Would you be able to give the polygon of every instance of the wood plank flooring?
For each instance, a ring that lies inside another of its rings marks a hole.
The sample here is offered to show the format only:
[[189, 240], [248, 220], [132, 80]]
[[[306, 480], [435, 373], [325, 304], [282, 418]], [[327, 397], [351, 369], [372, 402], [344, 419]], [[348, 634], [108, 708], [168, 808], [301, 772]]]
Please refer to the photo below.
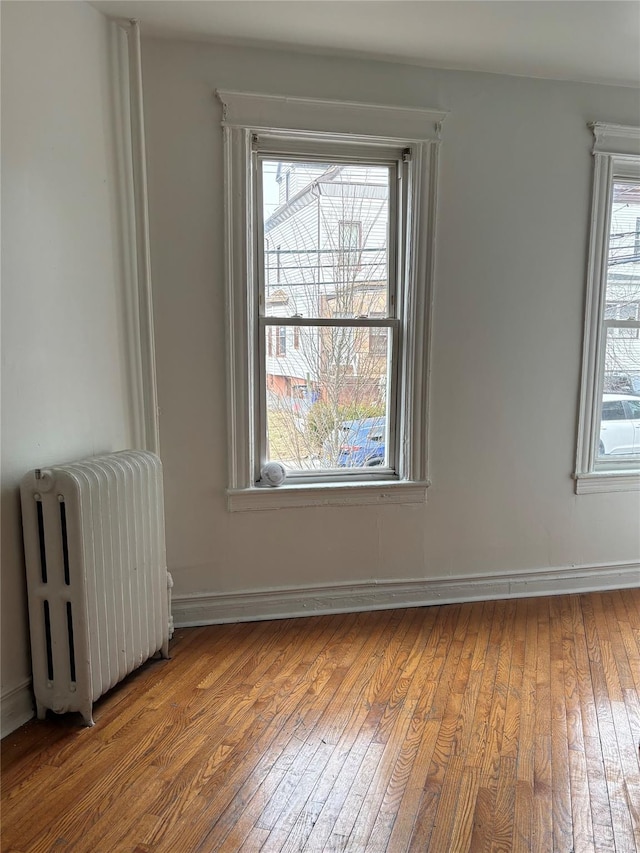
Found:
[[79, 714], [31, 722], [2, 742], [2, 849], [3, 853], [168, 851], [172, 853], [342, 851], [355, 853], [539, 851], [545, 853], [632, 853], [640, 849], [640, 589], [604, 593], [475, 603], [177, 630], [170, 661], [151, 661], [96, 704], [94, 729], [81, 728]]

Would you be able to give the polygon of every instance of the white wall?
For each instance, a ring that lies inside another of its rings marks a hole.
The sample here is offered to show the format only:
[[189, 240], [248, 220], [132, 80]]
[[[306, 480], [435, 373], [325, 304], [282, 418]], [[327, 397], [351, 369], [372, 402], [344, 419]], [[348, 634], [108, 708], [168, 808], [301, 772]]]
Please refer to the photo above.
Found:
[[19, 478], [30, 468], [126, 447], [132, 439], [119, 229], [117, 213], [117, 177], [112, 117], [109, 28], [105, 17], [84, 3], [2, 3], [2, 642], [2, 700], [3, 732], [29, 710], [26, 685], [30, 672], [18, 489]]
[[[575, 496], [571, 476], [574, 467], [592, 165], [589, 120], [638, 123], [637, 90], [489, 75], [429, 70], [392, 64], [150, 39], [143, 46], [152, 247], [162, 449], [165, 463], [168, 557], [178, 596], [380, 579], [427, 578], [521, 572], [639, 560], [639, 493]], [[426, 506], [316, 508], [250, 513], [226, 512], [225, 325], [223, 263], [223, 199], [220, 109], [213, 95], [215, 88], [448, 109], [442, 144], [430, 443], [432, 484]]]

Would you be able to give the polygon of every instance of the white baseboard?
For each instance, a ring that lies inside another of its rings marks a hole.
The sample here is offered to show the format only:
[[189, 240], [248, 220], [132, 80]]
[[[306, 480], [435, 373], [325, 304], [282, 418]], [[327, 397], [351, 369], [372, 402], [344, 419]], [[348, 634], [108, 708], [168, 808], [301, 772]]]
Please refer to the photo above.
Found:
[[27, 679], [15, 687], [6, 691], [0, 698], [0, 716], [1, 720], [0, 735], [3, 738], [34, 717], [35, 713], [31, 688], [31, 680]]
[[640, 562], [523, 571], [515, 573], [451, 577], [428, 579], [386, 580], [301, 587], [254, 590], [233, 593], [174, 595], [171, 603], [176, 627], [184, 627], [373, 610], [465, 602], [472, 601], [576, 593], [640, 587]]
[[[456, 603], [471, 601], [587, 592], [640, 587], [640, 562], [626, 562], [607, 565], [594, 565], [541, 570], [528, 570], [516, 573], [451, 577], [427, 579], [387, 580], [213, 594], [175, 595], [171, 598], [175, 627], [184, 627], [362, 611]], [[35, 716], [30, 678], [3, 693], [0, 698], [1, 738], [6, 736]]]

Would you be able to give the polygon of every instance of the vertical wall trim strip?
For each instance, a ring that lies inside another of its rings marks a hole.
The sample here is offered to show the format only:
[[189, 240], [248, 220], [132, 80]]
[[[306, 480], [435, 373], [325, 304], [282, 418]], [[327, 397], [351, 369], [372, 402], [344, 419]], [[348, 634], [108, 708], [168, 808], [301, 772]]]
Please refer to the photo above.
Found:
[[133, 172], [133, 191], [137, 271], [137, 292], [140, 333], [140, 352], [142, 372], [142, 388], [145, 434], [144, 438], [146, 450], [159, 454], [159, 423], [151, 271], [145, 136], [144, 123], [141, 50], [139, 21], [131, 19], [124, 28], [127, 34], [129, 67], [128, 71], [131, 127], [131, 149]]

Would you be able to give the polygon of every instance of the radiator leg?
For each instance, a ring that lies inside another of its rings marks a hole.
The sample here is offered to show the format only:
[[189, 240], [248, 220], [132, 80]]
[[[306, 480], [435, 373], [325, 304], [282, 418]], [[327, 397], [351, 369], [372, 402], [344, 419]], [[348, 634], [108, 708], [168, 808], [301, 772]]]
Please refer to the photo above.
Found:
[[86, 727], [93, 727], [95, 724], [92, 715], [92, 703], [88, 703], [90, 704], [81, 711], [84, 723]]
[[163, 645], [162, 654], [162, 658], [169, 659], [168, 646], [169, 640], [173, 637], [174, 631], [174, 622], [172, 612], [172, 594], [173, 582], [172, 575], [167, 571], [167, 583], [168, 623], [168, 636]]
[[46, 717], [46, 713], [47, 707], [40, 703], [36, 701], [36, 715], [38, 720], [44, 720]]

